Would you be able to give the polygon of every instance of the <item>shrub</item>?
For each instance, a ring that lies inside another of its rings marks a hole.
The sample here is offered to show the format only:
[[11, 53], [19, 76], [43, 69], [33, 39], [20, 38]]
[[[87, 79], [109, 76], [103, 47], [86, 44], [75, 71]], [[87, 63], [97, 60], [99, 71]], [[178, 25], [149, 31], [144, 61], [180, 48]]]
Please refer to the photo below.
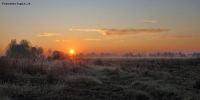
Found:
[[32, 66], [26, 66], [22, 68], [23, 72], [31, 75], [41, 74], [42, 75], [46, 74], [46, 71], [40, 66], [34, 66], [30, 65]]
[[75, 86], [79, 85], [80, 87], [80, 85], [89, 86], [94, 86], [102, 84], [101, 80], [98, 79], [98, 78], [91, 76], [77, 75], [73, 75], [75, 76], [71, 76], [66, 78], [66, 82], [72, 85], [77, 85]]
[[4, 58], [0, 58], [0, 81], [7, 82], [13, 82], [16, 78], [15, 74], [14, 73], [14, 68], [13, 70], [12, 66], [9, 65], [9, 60]]
[[200, 80], [197, 80], [193, 86], [195, 88], [200, 89]]
[[56, 74], [51, 73], [47, 75], [47, 82], [49, 83], [53, 83], [59, 80], [57, 78], [55, 75]]
[[98, 59], [94, 61], [95, 66], [96, 65], [103, 66], [104, 65], [102, 60], [100, 59]]

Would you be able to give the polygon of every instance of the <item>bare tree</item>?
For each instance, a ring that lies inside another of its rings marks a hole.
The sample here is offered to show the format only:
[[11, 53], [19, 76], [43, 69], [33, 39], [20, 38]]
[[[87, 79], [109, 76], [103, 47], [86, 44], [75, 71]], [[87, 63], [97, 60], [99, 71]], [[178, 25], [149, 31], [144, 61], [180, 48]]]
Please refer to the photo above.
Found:
[[37, 54], [39, 57], [42, 53], [43, 55], [43, 48], [42, 47], [38, 47], [37, 50]]
[[49, 50], [48, 48], [48, 52], [47, 50], [49, 56], [50, 56], [52, 52], [51, 48]]

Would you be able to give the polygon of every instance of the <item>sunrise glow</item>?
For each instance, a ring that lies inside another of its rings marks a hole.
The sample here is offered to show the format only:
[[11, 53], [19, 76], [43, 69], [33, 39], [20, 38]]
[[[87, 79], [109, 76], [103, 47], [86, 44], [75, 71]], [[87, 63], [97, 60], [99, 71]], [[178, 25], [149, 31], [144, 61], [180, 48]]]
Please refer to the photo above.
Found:
[[[193, 1], [181, 1], [183, 0], [175, 1], [161, 0], [145, 1], [141, 0], [137, 1], [133, 0], [118, 0], [114, 1], [90, 0], [82, 1], [71, 0], [67, 1], [49, 1], [48, 3], [39, 1], [30, 1], [31, 5], [23, 6], [9, 6], [4, 4], [0, 6], [1, 12], [0, 26], [1, 30], [0, 37], [0, 54], [6, 54], [6, 48], [12, 39], [16, 39], [18, 42], [24, 39], [30, 41], [32, 46], [42, 46], [46, 53], [48, 49], [57, 50], [66, 53], [73, 54], [77, 54], [81, 53], [85, 54], [92, 53], [111, 53], [124, 54], [130, 52], [135, 53], [145, 53], [168, 52], [178, 52], [180, 51], [185, 53], [200, 52], [200, 31], [199, 26], [200, 20], [199, 5], [200, 1], [197, 0]], [[71, 48], [76, 49], [76, 52], [70, 50]]]
[[48, 100], [61, 99], [65, 100], [78, 99], [102, 99], [107, 98], [110, 100], [120, 99], [155, 100], [160, 100], [164, 99], [171, 100], [179, 99], [200, 100], [200, 13], [200, 0], [0, 0], [0, 100], [15, 99], [23, 100], [32, 99], [43, 99]]
[[74, 50], [72, 49], [68, 52], [70, 52], [70, 54], [74, 54]]

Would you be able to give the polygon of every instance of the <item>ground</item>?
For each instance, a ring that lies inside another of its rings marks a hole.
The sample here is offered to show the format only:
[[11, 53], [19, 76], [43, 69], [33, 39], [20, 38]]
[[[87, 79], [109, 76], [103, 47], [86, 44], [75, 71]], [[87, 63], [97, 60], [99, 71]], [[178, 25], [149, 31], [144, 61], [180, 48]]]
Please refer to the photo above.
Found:
[[47, 61], [27, 59], [18, 59], [2, 57], [0, 60], [0, 99], [11, 100], [57, 100], [74, 99], [83, 100], [81, 99], [90, 100], [98, 99], [109, 100], [200, 100], [200, 59], [189, 58], [187, 59], [175, 58], [177, 59], [165, 58], [160, 59], [156, 58], [116, 58], [108, 59], [102, 58], [98, 59], [90, 58], [86, 58], [76, 61], [70, 61], [66, 60], [58, 61]]

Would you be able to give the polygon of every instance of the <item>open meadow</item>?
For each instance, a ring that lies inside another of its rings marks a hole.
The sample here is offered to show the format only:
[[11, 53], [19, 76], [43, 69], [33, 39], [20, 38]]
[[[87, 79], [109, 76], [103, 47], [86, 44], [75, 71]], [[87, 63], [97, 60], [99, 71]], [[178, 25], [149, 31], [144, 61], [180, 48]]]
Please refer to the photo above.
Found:
[[200, 100], [200, 27], [200, 0], [0, 0], [0, 100]]
[[107, 58], [85, 58], [78, 61], [68, 60], [54, 60], [30, 59], [16, 59], [5, 57], [0, 57], [0, 99], [3, 100], [62, 100], [75, 99], [96, 100], [100, 99], [107, 100], [200, 100], [200, 59], [192, 59], [194, 58], [183, 59], [179, 58], [173, 59], [167, 58], [169, 59], [142, 58], [138, 59], [132, 58], [122, 58], [124, 59], [116, 58], [109, 59]]

